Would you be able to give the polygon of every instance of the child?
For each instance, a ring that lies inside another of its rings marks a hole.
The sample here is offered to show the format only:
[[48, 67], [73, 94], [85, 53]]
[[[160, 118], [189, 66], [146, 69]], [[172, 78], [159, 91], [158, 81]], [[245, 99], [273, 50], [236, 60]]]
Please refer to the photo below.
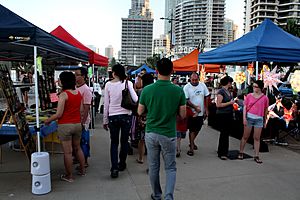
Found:
[[186, 117], [185, 119], [181, 119], [178, 115], [177, 117], [176, 124], [177, 140], [177, 144], [176, 151], [177, 149], [176, 157], [180, 157], [181, 147], [181, 139], [184, 139], [186, 137], [187, 125], [187, 118], [191, 116], [197, 116], [198, 113], [194, 113], [191, 108], [187, 106], [186, 109]]

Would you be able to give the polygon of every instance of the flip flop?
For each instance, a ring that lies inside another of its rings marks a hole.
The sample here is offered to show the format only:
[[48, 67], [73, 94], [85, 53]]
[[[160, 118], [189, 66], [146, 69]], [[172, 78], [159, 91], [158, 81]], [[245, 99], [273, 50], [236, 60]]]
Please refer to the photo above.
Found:
[[78, 172], [77, 171], [77, 175], [81, 176], [82, 177], [86, 176], [86, 173]]
[[257, 156], [254, 156], [254, 161], [259, 164], [262, 164], [263, 163], [261, 159]]
[[74, 179], [70, 178], [66, 178], [68, 177], [64, 174], [62, 174], [61, 176], [60, 174], [60, 179], [63, 181], [70, 182], [68, 183], [73, 183], [74, 181]]
[[187, 155], [192, 156], [194, 155], [194, 152], [189, 150], [187, 153]]
[[143, 161], [138, 159], [137, 157], [136, 161], [137, 163], [142, 164], [143, 164]]

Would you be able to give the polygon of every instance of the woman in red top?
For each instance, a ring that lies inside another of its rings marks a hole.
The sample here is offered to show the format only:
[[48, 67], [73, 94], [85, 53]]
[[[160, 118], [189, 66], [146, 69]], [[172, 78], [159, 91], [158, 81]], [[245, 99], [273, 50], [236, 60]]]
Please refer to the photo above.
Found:
[[78, 174], [82, 176], [86, 175], [85, 174], [84, 162], [84, 156], [80, 146], [80, 141], [82, 129], [81, 120], [80, 109], [82, 105], [82, 97], [79, 91], [75, 90], [76, 81], [75, 76], [72, 72], [62, 72], [59, 77], [60, 79], [59, 83], [60, 83], [62, 87], [62, 91], [59, 96], [59, 99], [57, 108], [57, 112], [45, 121], [46, 125], [54, 120], [58, 120], [58, 135], [61, 142], [64, 154], [64, 162], [66, 174], [61, 175], [61, 180], [69, 182], [73, 182], [74, 180], [72, 174], [72, 151], [74, 151], [80, 163], [80, 170]]

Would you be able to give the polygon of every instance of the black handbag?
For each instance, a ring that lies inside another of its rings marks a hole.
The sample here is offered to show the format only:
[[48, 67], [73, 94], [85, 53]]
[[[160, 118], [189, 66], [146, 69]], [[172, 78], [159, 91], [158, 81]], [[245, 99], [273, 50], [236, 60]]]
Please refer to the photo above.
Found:
[[128, 88], [128, 80], [126, 80], [125, 84], [125, 88], [126, 89], [122, 90], [122, 96], [121, 107], [122, 107], [129, 110], [136, 111], [137, 109], [137, 102], [134, 102], [132, 99], [130, 92]]

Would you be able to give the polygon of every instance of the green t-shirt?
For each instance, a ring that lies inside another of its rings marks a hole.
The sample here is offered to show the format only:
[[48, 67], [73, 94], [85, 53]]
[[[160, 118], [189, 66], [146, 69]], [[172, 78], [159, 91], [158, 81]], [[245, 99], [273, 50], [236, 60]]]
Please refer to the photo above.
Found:
[[145, 87], [141, 94], [139, 103], [145, 106], [145, 112], [147, 112], [146, 128], [146, 132], [152, 132], [160, 134], [169, 137], [176, 137], [176, 117], [179, 111], [179, 107], [186, 104], [185, 96], [183, 90], [178, 86], [173, 84], [167, 80], [159, 80], [155, 82], [155, 83]]

